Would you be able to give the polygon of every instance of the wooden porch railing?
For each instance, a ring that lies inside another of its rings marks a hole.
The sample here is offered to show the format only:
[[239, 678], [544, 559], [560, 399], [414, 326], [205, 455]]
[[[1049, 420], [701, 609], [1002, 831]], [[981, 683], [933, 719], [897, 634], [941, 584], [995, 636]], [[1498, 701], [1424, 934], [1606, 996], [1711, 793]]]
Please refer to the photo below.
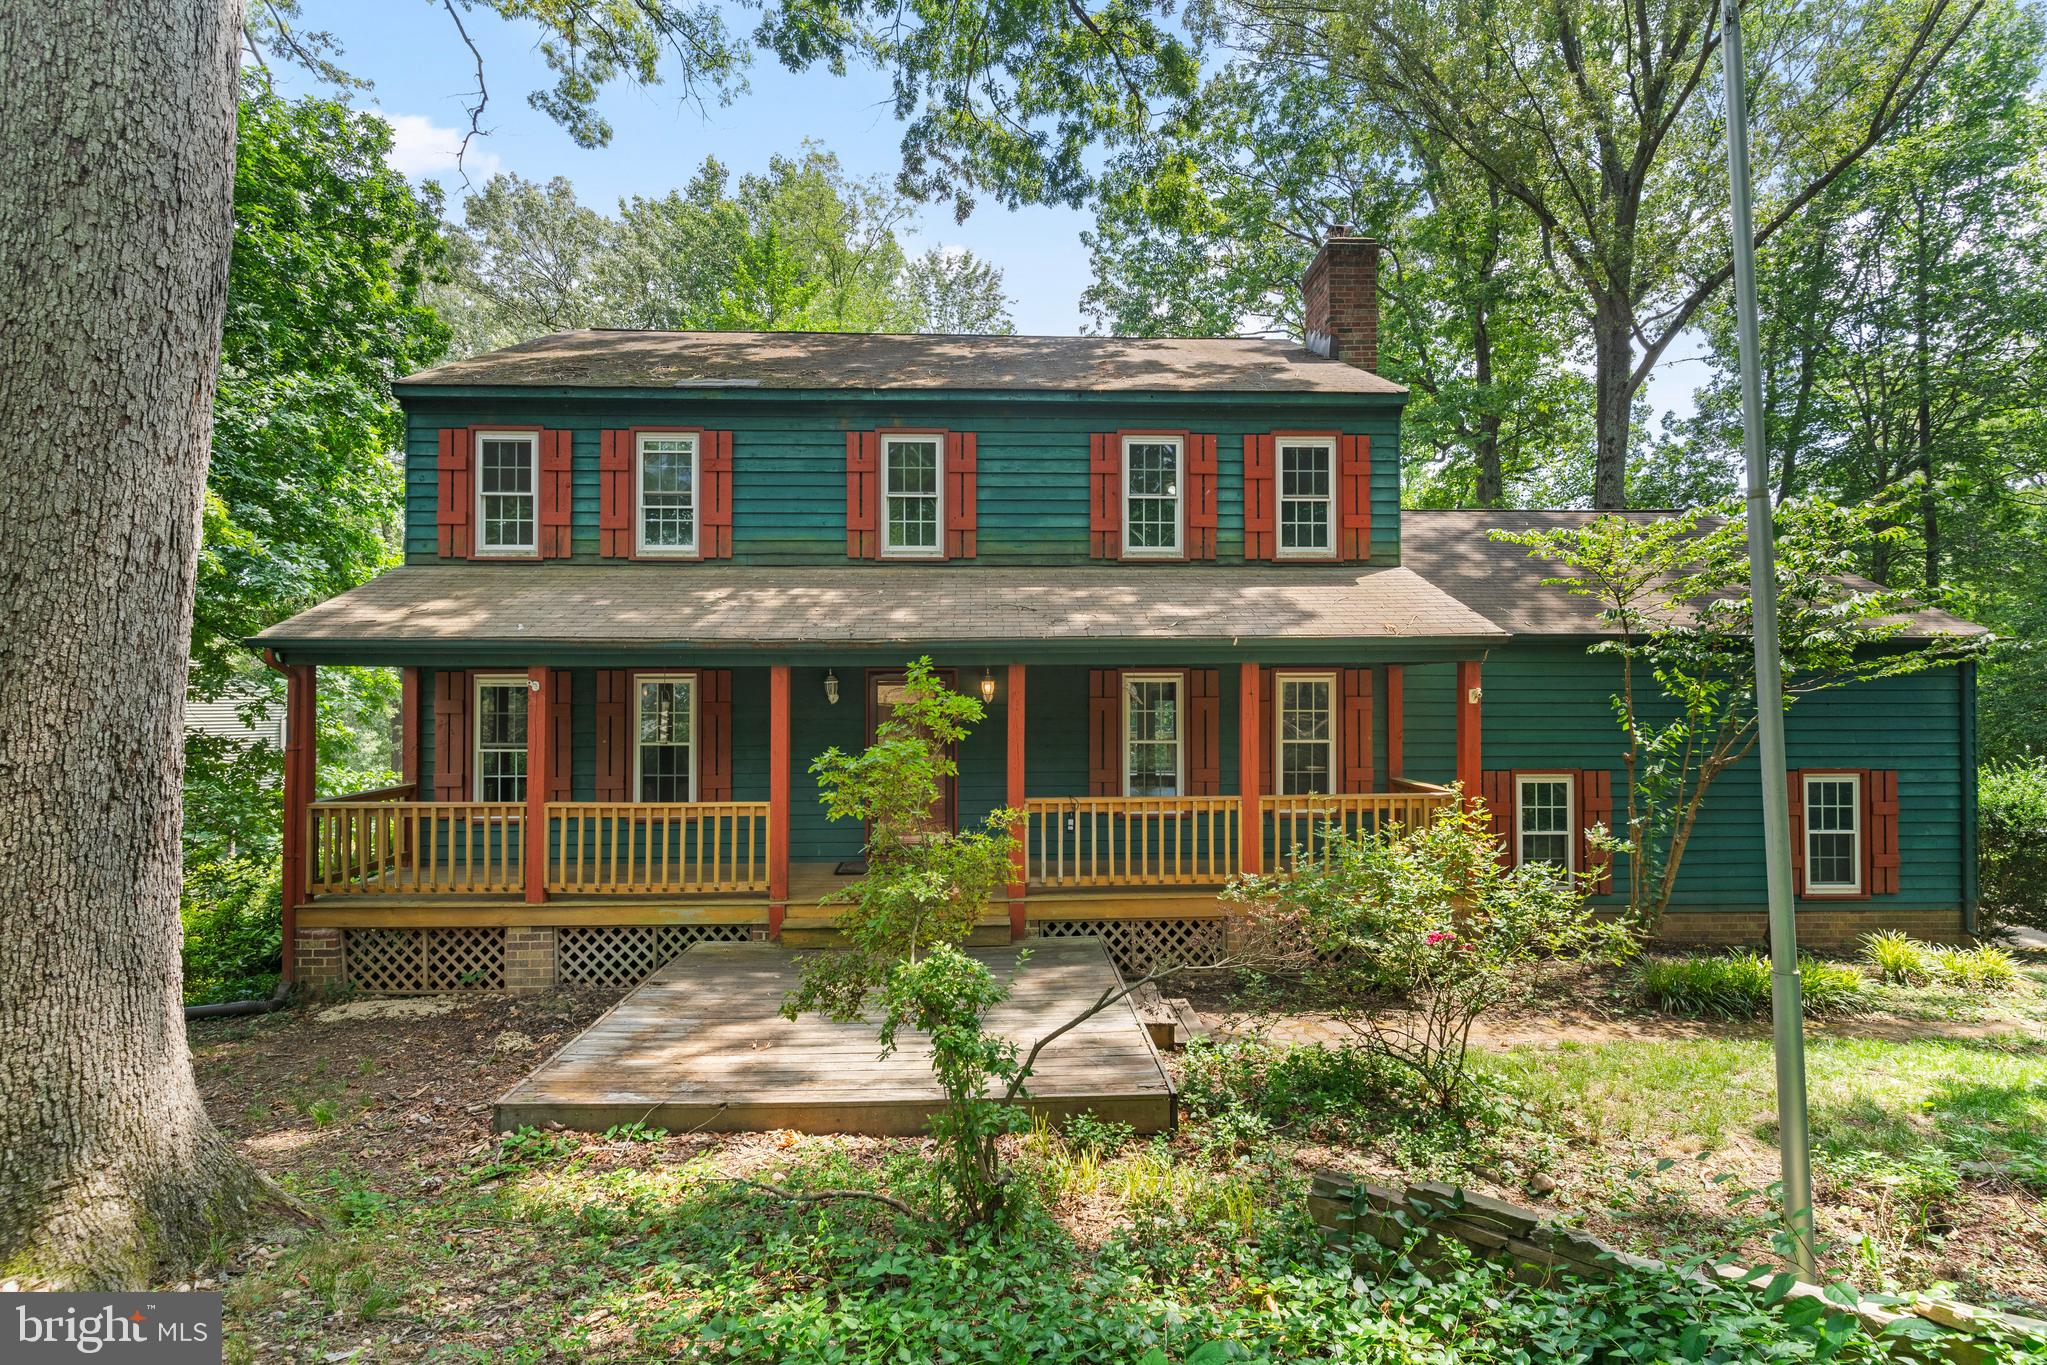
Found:
[[408, 799], [414, 788], [405, 785], [310, 804], [308, 892], [334, 895], [427, 892], [458, 894], [497, 894], [523, 891], [524, 882], [521, 852], [524, 806], [508, 803], [420, 802]]
[[1241, 797], [1220, 795], [1176, 797], [1050, 797], [1025, 800], [1028, 885], [1047, 888], [1109, 886], [1204, 886], [1225, 884], [1239, 870]]
[[1394, 790], [1386, 792], [1315, 795], [1263, 796], [1261, 810], [1271, 826], [1273, 852], [1279, 860], [1316, 857], [1333, 828], [1350, 835], [1386, 833], [1393, 826], [1411, 829], [1425, 824], [1456, 801], [1455, 794], [1438, 785], [1395, 779]]
[[675, 803], [549, 803], [547, 810], [555, 841], [550, 862], [549, 891], [571, 894], [640, 893], [766, 892], [769, 884], [768, 801]]

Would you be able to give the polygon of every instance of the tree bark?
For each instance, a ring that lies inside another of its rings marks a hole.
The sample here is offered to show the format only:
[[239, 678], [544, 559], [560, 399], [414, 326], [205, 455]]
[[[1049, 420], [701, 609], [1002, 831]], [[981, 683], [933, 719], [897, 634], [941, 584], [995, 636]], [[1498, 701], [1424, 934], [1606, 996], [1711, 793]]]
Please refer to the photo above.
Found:
[[1599, 300], [1594, 324], [1595, 366], [1596, 442], [1594, 478], [1594, 508], [1601, 510], [1626, 509], [1626, 470], [1631, 421], [1633, 352], [1630, 318], [1625, 304], [1609, 296]]
[[11, 322], [0, 334], [0, 445], [8, 459], [8, 514], [0, 519], [0, 1279], [74, 1287], [141, 1286], [197, 1261], [274, 1197], [211, 1123], [197, 1095], [182, 1016], [179, 917], [183, 694], [229, 255], [239, 0], [55, 0], [7, 6], [0, 23], [0, 79], [7, 93], [0, 149], [0, 299]]

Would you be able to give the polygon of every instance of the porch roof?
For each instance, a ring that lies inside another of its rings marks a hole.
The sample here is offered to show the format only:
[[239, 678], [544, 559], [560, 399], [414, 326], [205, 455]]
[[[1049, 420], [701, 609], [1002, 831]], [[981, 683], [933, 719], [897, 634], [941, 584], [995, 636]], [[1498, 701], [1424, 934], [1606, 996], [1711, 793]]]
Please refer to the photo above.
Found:
[[1092, 646], [1108, 642], [1237, 644], [1257, 641], [1342, 642], [1344, 655], [1370, 653], [1374, 642], [1497, 643], [1506, 632], [1408, 569], [1139, 566], [1007, 568], [886, 565], [836, 570], [695, 565], [680, 574], [671, 567], [538, 564], [519, 570], [500, 565], [404, 566], [261, 632], [251, 643], [292, 653], [308, 650], [332, 658], [338, 645], [380, 654], [515, 647], [532, 652], [687, 648], [768, 652], [815, 646], [989, 645]]

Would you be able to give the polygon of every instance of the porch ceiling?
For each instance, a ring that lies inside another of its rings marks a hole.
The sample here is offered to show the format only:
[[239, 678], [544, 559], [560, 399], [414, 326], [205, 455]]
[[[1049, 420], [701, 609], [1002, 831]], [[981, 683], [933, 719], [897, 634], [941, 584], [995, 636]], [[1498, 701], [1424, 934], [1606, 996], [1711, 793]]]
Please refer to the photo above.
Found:
[[859, 567], [840, 570], [692, 566], [686, 569], [544, 564], [528, 566], [407, 566], [395, 570], [260, 633], [251, 643], [290, 654], [331, 655], [339, 645], [383, 655], [513, 646], [525, 652], [663, 650], [755, 651], [984, 645], [1003, 653], [1094, 651], [1104, 643], [1242, 647], [1265, 641], [1312, 647], [1342, 641], [1346, 656], [1429, 642], [1484, 646], [1507, 638], [1500, 628], [1408, 569], [1139, 566], [1028, 569], [924, 566]]

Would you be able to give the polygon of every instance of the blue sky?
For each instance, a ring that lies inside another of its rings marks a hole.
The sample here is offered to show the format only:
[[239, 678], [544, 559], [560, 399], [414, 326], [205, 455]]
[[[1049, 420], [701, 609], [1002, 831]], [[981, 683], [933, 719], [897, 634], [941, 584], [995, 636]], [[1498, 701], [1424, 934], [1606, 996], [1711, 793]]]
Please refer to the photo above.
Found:
[[[604, 91], [601, 108], [615, 130], [609, 146], [585, 150], [525, 102], [529, 92], [553, 83], [535, 48], [537, 29], [473, 9], [465, 22], [482, 52], [491, 98], [483, 120], [489, 135], [472, 143], [465, 168], [477, 185], [499, 169], [537, 180], [565, 175], [586, 204], [607, 210], [626, 195], [657, 196], [684, 185], [705, 156], [715, 156], [735, 174], [762, 168], [775, 153], [793, 153], [807, 137], [823, 144], [855, 175], [894, 175], [901, 131], [888, 104], [887, 81], [878, 73], [856, 69], [844, 79], [817, 72], [795, 75], [763, 56], [748, 73], [751, 89], [726, 106], [693, 104], [676, 85], [641, 89], [621, 82]], [[474, 81], [473, 62], [440, 5], [392, 0], [304, 0], [301, 30], [330, 32], [344, 47], [340, 65], [374, 84], [354, 100], [391, 120], [398, 137], [393, 162], [412, 177], [441, 179], [457, 219], [462, 186], [454, 161]], [[985, 203], [962, 225], [945, 206], [925, 208], [916, 222], [912, 247], [964, 246], [1002, 268], [1019, 332], [1072, 335], [1084, 324], [1079, 298], [1090, 276], [1080, 234], [1091, 220], [1084, 211], [1043, 207], [1012, 211]], [[1706, 372], [1683, 337], [1649, 382], [1653, 411], [1691, 408], [1690, 392]], [[308, 82], [279, 68], [281, 85], [303, 90]]]

